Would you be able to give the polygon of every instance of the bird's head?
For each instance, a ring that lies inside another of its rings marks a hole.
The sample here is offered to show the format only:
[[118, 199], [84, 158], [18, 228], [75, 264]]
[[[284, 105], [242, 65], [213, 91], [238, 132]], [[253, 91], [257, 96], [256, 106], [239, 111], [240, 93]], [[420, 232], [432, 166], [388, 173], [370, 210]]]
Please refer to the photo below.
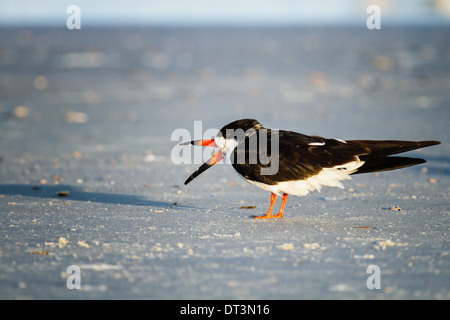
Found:
[[224, 126], [218, 133], [214, 139], [209, 139], [199, 140], [182, 143], [180, 145], [193, 145], [219, 148], [219, 150], [208, 160], [204, 163], [185, 181], [185, 185], [218, 162], [222, 160], [226, 154], [231, 152], [247, 137], [264, 127], [256, 120], [252, 119], [239, 119], [241, 120], [236, 120]]

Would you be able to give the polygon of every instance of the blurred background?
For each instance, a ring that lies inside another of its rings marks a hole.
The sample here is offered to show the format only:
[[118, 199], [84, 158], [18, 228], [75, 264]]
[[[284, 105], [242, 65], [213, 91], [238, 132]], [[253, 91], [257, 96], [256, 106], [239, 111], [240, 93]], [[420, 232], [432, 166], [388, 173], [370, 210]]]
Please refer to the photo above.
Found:
[[43, 0], [38, 2], [30, 0], [25, 0], [18, 2], [1, 0], [0, 24], [21, 26], [26, 25], [60, 25], [66, 21], [65, 9], [70, 5], [78, 5], [82, 10], [84, 26], [105, 25], [212, 25], [303, 25], [344, 24], [356, 25], [366, 21], [365, 10], [370, 5], [378, 5], [382, 9], [383, 17], [383, 23], [396, 24], [448, 24], [450, 17], [450, 3], [445, 0], [331, 0], [315, 1], [281, 0], [277, 1], [269, 0], [228, 1], [210, 0], [199, 0], [185, 1], [177, 0], [155, 1], [136, 0], [124, 1], [112, 0], [107, 2], [86, 0], [68, 1]]
[[[237, 118], [254, 117], [269, 127], [290, 129], [305, 133], [351, 138], [443, 139], [442, 135], [448, 136], [450, 53], [450, 1], [438, 0], [316, 1], [272, 0], [254, 1], [169, 0], [165, 1], [56, 1], [0, 1], [0, 147], [3, 159], [14, 156], [21, 160], [27, 153], [63, 156], [74, 162], [104, 154], [106, 163], [116, 163], [121, 154], [137, 153], [149, 161], [167, 161], [174, 143], [170, 138], [176, 128], [193, 129], [193, 120], [204, 120], [203, 129], [218, 128]], [[370, 15], [366, 10], [369, 5], [380, 6], [381, 30], [368, 30], [366, 23]], [[75, 3], [80, 9], [80, 30], [67, 28], [67, 8]], [[3, 165], [3, 175], [16, 180], [8, 165]]]

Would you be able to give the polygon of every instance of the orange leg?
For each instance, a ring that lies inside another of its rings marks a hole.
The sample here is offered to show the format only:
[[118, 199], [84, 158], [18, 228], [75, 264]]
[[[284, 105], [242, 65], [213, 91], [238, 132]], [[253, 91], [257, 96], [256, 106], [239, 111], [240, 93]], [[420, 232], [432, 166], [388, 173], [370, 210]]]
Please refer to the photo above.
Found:
[[283, 213], [284, 207], [288, 196], [285, 192], [282, 197], [282, 200], [279, 212], [275, 215], [271, 217], [275, 218], [279, 218], [283, 217]]
[[280, 218], [283, 216], [283, 212], [286, 200], [288, 195], [285, 192], [282, 197], [282, 202], [280, 208], [280, 212], [279, 210], [278, 214], [272, 216], [271, 213], [272, 209], [276, 199], [276, 195], [273, 193], [271, 193], [271, 200], [267, 214], [264, 216], [256, 216], [253, 218], [258, 219], [263, 219]]
[[256, 216], [253, 218], [258, 219], [268, 219], [272, 218], [271, 212], [276, 199], [276, 195], [273, 193], [271, 193], [271, 198], [269, 208], [267, 214], [264, 216]]

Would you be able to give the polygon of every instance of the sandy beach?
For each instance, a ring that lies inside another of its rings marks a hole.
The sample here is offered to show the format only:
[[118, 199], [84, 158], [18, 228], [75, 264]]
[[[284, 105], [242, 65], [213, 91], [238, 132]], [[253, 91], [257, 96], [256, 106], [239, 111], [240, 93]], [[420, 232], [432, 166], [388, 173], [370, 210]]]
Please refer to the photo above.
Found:
[[[0, 28], [0, 299], [450, 299], [450, 274], [449, 221], [450, 199], [450, 28], [431, 27], [387, 27], [376, 31], [361, 27], [302, 27], [84, 28], [76, 31], [63, 28]], [[194, 121], [202, 121], [202, 129], [218, 128], [239, 118], [255, 118], [268, 127], [340, 139], [440, 140], [443, 144], [407, 153], [428, 160], [425, 164], [391, 172], [359, 175], [344, 183], [346, 189], [326, 188], [302, 198], [289, 196], [283, 218], [260, 222], [251, 216], [265, 214], [271, 195], [247, 183], [228, 165], [217, 165], [186, 186], [182, 185], [198, 164], [174, 164], [170, 154], [178, 142], [170, 139], [175, 129], [183, 128], [194, 134]], [[370, 266], [378, 266], [380, 288], [369, 288]], [[80, 290], [67, 285], [73, 283], [68, 266], [79, 266]]]

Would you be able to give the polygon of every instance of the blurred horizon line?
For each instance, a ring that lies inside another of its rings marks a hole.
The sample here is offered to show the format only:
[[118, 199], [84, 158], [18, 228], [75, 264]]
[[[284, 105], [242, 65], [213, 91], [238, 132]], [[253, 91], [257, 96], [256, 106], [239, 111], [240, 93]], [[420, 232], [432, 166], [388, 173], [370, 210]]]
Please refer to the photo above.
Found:
[[176, 0], [155, 1], [151, 0], [129, 0], [125, 3], [117, 0], [110, 0], [106, 3], [101, 1], [91, 0], [65, 0], [61, 1], [49, 0], [42, 0], [38, 2], [31, 0], [22, 0], [20, 5], [16, 2], [0, 0], [2, 8], [0, 12], [0, 27], [65, 26], [67, 20], [71, 14], [67, 12], [67, 8], [73, 4], [80, 8], [81, 27], [116, 26], [259, 26], [300, 26], [304, 25], [317, 26], [345, 25], [352, 26], [360, 25], [366, 27], [366, 21], [372, 15], [366, 11], [370, 5], [377, 5], [381, 10], [380, 18], [381, 26], [410, 25], [450, 25], [450, 1], [442, 0], [332, 0], [312, 1], [280, 0], [276, 2], [269, 0], [247, 0], [243, 2], [235, 0], [230, 0], [225, 3], [212, 0], [192, 0], [188, 2]]

